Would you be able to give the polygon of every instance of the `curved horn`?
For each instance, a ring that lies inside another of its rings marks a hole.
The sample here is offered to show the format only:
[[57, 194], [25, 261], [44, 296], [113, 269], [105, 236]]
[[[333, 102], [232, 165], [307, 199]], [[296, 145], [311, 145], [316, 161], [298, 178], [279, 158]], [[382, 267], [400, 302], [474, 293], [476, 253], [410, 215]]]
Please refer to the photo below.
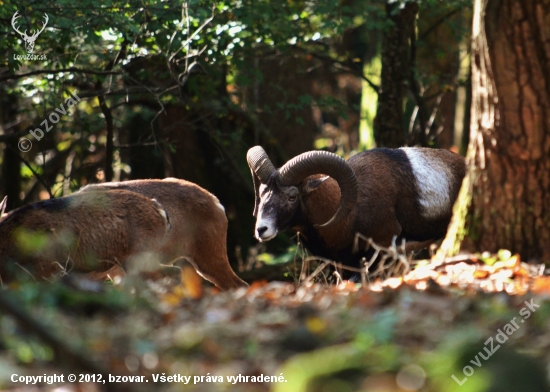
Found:
[[266, 184], [272, 175], [277, 171], [269, 159], [264, 149], [260, 146], [256, 146], [249, 149], [247, 153], [247, 161], [251, 171], [253, 181], [255, 196], [255, 207], [252, 215], [256, 217], [260, 198], [259, 197], [259, 189], [260, 183]]
[[331, 219], [322, 225], [315, 225], [320, 227], [324, 227], [338, 223], [349, 214], [356, 204], [358, 193], [358, 186], [357, 179], [351, 167], [347, 164], [345, 160], [335, 154], [325, 151], [311, 151], [299, 155], [289, 161], [282, 167], [279, 170], [282, 185], [298, 185], [302, 180], [311, 175], [318, 174], [325, 174], [330, 176], [336, 180], [340, 188], [341, 196], [340, 203], [337, 211]]
[[272, 174], [276, 169], [268, 158], [267, 154], [264, 149], [260, 146], [256, 146], [249, 149], [247, 153], [247, 161], [250, 168], [258, 177], [263, 184], [267, 183]]

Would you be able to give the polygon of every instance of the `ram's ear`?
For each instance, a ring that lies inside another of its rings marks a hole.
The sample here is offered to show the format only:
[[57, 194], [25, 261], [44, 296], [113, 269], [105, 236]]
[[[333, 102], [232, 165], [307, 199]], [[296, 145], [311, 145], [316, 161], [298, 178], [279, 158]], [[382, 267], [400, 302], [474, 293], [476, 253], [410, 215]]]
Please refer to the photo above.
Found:
[[308, 193], [309, 193], [315, 190], [325, 181], [330, 178], [330, 176], [326, 176], [324, 177], [307, 180], [304, 183], [302, 187], [303, 192]]

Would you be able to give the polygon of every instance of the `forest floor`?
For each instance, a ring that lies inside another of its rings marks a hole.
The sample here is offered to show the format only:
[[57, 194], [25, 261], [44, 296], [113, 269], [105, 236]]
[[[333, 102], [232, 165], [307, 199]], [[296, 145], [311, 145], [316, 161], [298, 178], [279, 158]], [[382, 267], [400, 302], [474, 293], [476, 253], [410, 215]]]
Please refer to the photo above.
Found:
[[[550, 276], [546, 276], [544, 267], [521, 262], [518, 256], [505, 253], [492, 256], [460, 256], [437, 265], [422, 263], [402, 278], [379, 280], [362, 285], [346, 281], [331, 285], [309, 281], [299, 284], [283, 282], [253, 282], [250, 287], [223, 293], [202, 283], [186, 270], [182, 278], [170, 276], [144, 282], [133, 294], [119, 286], [66, 278], [55, 284], [26, 283], [12, 286], [0, 293], [0, 390], [13, 391], [201, 391], [347, 392], [448, 391], [550, 391], [548, 380], [550, 366]], [[83, 382], [71, 383], [68, 379], [71, 374]], [[64, 376], [50, 385], [54, 374]]]

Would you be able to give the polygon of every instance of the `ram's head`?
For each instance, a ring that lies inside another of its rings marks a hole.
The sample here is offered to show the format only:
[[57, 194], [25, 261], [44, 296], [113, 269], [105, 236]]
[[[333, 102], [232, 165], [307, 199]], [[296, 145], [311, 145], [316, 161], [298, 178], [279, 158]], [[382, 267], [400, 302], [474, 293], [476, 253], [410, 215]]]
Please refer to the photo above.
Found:
[[255, 206], [253, 215], [257, 218], [255, 232], [256, 238], [260, 241], [268, 241], [275, 237], [277, 233], [288, 229], [299, 220], [304, 194], [313, 191], [328, 177], [311, 179], [304, 181], [307, 177], [317, 174], [325, 174], [336, 180], [340, 188], [341, 196], [338, 209], [332, 218], [323, 224], [317, 225], [324, 227], [339, 223], [349, 214], [356, 204], [358, 190], [357, 179], [352, 169], [343, 159], [336, 155], [325, 151], [313, 151], [304, 153], [292, 159], [280, 168], [276, 169], [269, 159], [263, 148], [256, 145], [247, 152], [247, 160], [253, 176], [255, 195]]

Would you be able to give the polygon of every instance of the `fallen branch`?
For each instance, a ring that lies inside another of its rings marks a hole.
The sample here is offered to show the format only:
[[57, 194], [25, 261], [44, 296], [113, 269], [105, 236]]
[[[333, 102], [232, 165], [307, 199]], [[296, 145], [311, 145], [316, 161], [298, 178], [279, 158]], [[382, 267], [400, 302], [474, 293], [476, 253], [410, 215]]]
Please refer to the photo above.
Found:
[[[398, 247], [396, 244], [396, 236], [393, 237], [390, 247], [384, 247], [375, 243], [371, 238], [368, 238], [359, 233], [356, 233], [353, 246], [353, 253], [359, 252], [359, 238], [366, 243], [363, 251], [366, 251], [370, 248], [374, 249], [374, 253], [368, 262], [364, 259], [365, 265], [365, 273], [370, 277], [379, 277], [383, 279], [397, 274], [404, 275], [409, 271], [411, 263], [411, 256], [406, 254], [406, 242], [404, 239]], [[368, 270], [376, 261], [376, 269], [373, 271]]]
[[435, 270], [436, 269], [444, 267], [448, 265], [459, 264], [457, 263], [465, 262], [470, 264], [474, 264], [478, 261], [478, 257], [473, 254], [461, 254], [463, 255], [458, 255], [446, 258], [439, 262], [430, 263], [427, 267]]

